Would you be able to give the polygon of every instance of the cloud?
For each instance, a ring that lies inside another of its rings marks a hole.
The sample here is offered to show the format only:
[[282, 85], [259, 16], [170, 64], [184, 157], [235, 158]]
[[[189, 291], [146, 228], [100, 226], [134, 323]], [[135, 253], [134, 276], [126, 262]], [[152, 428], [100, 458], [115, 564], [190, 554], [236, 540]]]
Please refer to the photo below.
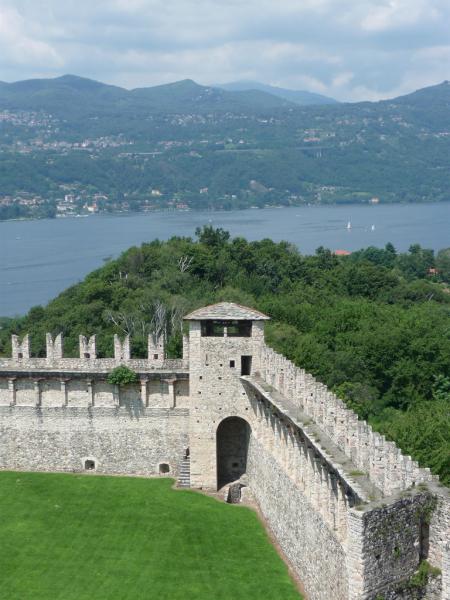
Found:
[[349, 100], [385, 98], [449, 78], [448, 53], [450, 22], [450, 3], [446, 0], [303, 0], [158, 0], [39, 0], [0, 0], [0, 79], [14, 80], [41, 75], [53, 76], [69, 72], [128, 87], [152, 85], [190, 77], [202, 83], [216, 83], [241, 79], [253, 79], [283, 86], [314, 91]]
[[20, 69], [27, 66], [38, 67], [44, 63], [57, 68], [62, 67], [64, 63], [62, 59], [54, 48], [44, 40], [30, 36], [27, 32], [26, 24], [23, 18], [18, 11], [11, 7], [0, 7], [0, 69], [3, 65], [16, 66], [20, 73]]
[[407, 0], [390, 0], [373, 6], [369, 8], [367, 15], [362, 19], [361, 24], [363, 30], [372, 31], [383, 31], [409, 28], [412, 26], [422, 25], [427, 22], [436, 23], [440, 16], [440, 12], [437, 6], [434, 6], [426, 0], [415, 0], [415, 2], [411, 2]]

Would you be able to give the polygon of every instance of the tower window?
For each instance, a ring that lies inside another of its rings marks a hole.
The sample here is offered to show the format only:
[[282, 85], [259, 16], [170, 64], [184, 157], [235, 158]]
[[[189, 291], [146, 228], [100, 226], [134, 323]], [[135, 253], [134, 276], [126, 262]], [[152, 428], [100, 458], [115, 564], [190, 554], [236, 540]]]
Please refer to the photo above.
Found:
[[230, 368], [235, 368], [235, 360], [230, 360]]
[[226, 332], [227, 337], [251, 337], [252, 329], [252, 321], [220, 320], [201, 321], [201, 335], [204, 337], [224, 337], [226, 328]]
[[227, 333], [228, 337], [251, 337], [252, 327], [252, 321], [232, 321], [227, 323]]
[[90, 459], [87, 460], [86, 459], [84, 464], [85, 470], [95, 470], [95, 461]]
[[204, 337], [224, 337], [224, 330], [225, 324], [221, 321], [216, 321], [210, 320], [212, 321], [201, 321], [201, 335]]

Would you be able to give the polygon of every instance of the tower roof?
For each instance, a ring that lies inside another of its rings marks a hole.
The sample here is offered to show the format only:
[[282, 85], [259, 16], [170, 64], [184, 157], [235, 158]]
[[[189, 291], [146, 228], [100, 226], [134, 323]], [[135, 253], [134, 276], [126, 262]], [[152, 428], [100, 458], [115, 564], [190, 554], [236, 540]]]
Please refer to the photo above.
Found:
[[185, 320], [194, 320], [198, 321], [207, 320], [267, 320], [271, 318], [257, 310], [234, 303], [228, 302], [221, 302], [201, 308], [194, 311], [184, 317]]

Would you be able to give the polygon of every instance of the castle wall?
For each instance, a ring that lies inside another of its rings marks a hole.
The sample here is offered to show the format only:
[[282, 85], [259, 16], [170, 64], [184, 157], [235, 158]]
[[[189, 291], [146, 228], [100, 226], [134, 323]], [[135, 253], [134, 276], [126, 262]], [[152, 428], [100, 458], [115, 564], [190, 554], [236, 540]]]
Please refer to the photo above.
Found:
[[[159, 463], [169, 463], [172, 475], [177, 476], [179, 465], [189, 444], [188, 427], [189, 410], [187, 406], [173, 406], [178, 382], [182, 398], [186, 397], [187, 381], [173, 382], [170, 395], [170, 385], [159, 379], [151, 380], [144, 385], [114, 386], [102, 380], [87, 380], [83, 378], [68, 380], [15, 378], [14, 383], [15, 404], [10, 385], [6, 386], [3, 379], [0, 388], [0, 468], [8, 469], [54, 471], [85, 471], [87, 459], [95, 461], [95, 470], [100, 473], [154, 475], [159, 473]], [[153, 387], [158, 389], [152, 394]]]
[[[448, 564], [448, 496], [433, 484], [413, 488], [388, 499], [381, 498], [374, 502], [362, 501], [364, 489], [352, 490], [353, 482], [331, 458], [330, 447], [323, 436], [319, 442], [307, 426], [304, 432], [289, 412], [282, 413], [272, 401], [270, 393], [262, 394], [247, 379], [245, 385], [254, 415], [248, 460], [249, 485], [268, 523], [313, 600], [326, 600], [331, 597], [352, 600], [411, 600], [416, 599], [438, 600], [447, 598]], [[442, 577], [433, 577], [426, 588], [411, 590], [407, 583], [423, 559], [442, 569]], [[324, 442], [328, 452], [324, 452]]]
[[154, 372], [169, 371], [186, 369], [188, 366], [186, 361], [182, 359], [166, 359], [162, 362], [151, 359], [122, 358], [98, 358], [90, 355], [89, 358], [55, 358], [51, 357], [47, 358], [28, 357], [20, 358], [6, 358], [0, 357], [0, 369], [3, 371], [9, 371], [13, 372], [20, 371], [24, 372], [29, 371], [67, 371], [101, 373], [107, 373], [116, 367], [124, 364], [133, 370], [141, 372]]
[[[426, 587], [414, 587], [412, 588], [408, 586], [399, 587], [395, 589], [384, 593], [381, 597], [384, 600], [439, 600], [442, 598], [446, 598], [449, 596], [442, 596], [440, 577], [430, 577]], [[379, 594], [377, 598], [381, 598]], [[377, 600], [376, 596], [374, 600]]]
[[[350, 599], [375, 600], [380, 597], [387, 598], [413, 598], [407, 595], [408, 581], [417, 569], [422, 560], [429, 559], [428, 540], [424, 532], [428, 530], [428, 522], [435, 504], [434, 496], [426, 491], [415, 491], [392, 500], [389, 504], [361, 506], [351, 510], [349, 514], [349, 537], [348, 558], [350, 582]], [[426, 598], [430, 600], [441, 598], [440, 578], [434, 580], [430, 589], [417, 590], [418, 595], [426, 593]]]
[[248, 462], [249, 485], [272, 532], [304, 585], [310, 600], [348, 600], [348, 582], [345, 550], [342, 544], [332, 532], [329, 526], [315, 510], [306, 496], [300, 492], [294, 481], [279, 464], [267, 447], [252, 435], [250, 439]]
[[429, 553], [428, 558], [430, 563], [440, 569], [442, 573], [442, 599], [450, 598], [450, 494], [442, 488], [438, 488], [435, 495], [436, 503], [434, 510], [430, 511], [429, 538]]

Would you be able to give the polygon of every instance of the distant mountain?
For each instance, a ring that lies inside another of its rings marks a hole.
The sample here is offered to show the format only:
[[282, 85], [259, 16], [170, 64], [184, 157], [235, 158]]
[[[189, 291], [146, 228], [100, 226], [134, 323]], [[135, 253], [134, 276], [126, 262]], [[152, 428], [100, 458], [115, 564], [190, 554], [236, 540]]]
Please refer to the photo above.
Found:
[[448, 128], [450, 117], [450, 81], [445, 81], [440, 84], [420, 89], [412, 93], [398, 97], [392, 100], [383, 101], [382, 104], [387, 105], [395, 104], [406, 117], [423, 125], [439, 129], [446, 125]]
[[185, 80], [159, 86], [129, 90], [88, 79], [71, 75], [66, 75], [53, 79], [35, 79], [0, 85], [0, 107], [28, 110], [43, 110], [59, 116], [65, 116], [69, 113], [76, 117], [100, 111], [109, 114], [119, 111], [132, 112], [144, 110], [152, 112], [190, 112], [203, 113], [209, 111], [266, 111], [291, 106], [290, 102], [259, 90], [228, 92], [224, 90], [200, 85], [191, 80]]
[[286, 89], [257, 82], [251, 81], [238, 81], [225, 84], [221, 84], [214, 86], [229, 91], [245, 91], [256, 90], [261, 91], [303, 106], [310, 105], [336, 104], [338, 102], [335, 99], [315, 93], [305, 91]]
[[108, 85], [88, 79], [71, 75], [65, 75], [60, 77], [51, 79], [35, 79], [21, 81], [0, 86], [0, 107], [4, 108], [28, 110], [41, 110], [59, 115], [63, 115], [69, 111], [75, 114], [88, 112], [99, 109], [107, 103], [116, 102], [126, 97], [127, 91], [115, 86]]
[[[51, 199], [73, 194], [83, 203], [95, 193], [108, 198], [103, 210], [139, 207], [148, 201], [152, 205], [204, 208], [225, 208], [283, 204], [368, 202], [377, 197], [380, 202], [450, 200], [450, 84], [446, 82], [393, 99], [374, 102], [315, 104], [303, 106], [262, 90], [242, 90], [230, 91], [185, 80], [160, 86], [130, 90], [70, 75], [54, 79], [34, 80], [0, 85], [0, 110], [9, 109], [12, 114], [2, 115], [0, 122], [0, 197], [27, 192]], [[17, 218], [6, 205], [10, 218]]]
[[255, 90], [230, 92], [217, 88], [200, 85], [189, 79], [178, 82], [146, 88], [133, 89], [129, 94], [134, 98], [144, 100], [151, 106], [158, 108], [164, 107], [168, 111], [184, 111], [191, 107], [197, 110], [231, 110], [254, 109], [259, 110], [283, 108], [292, 104], [263, 91]]
[[394, 99], [396, 103], [421, 105], [430, 107], [440, 105], [450, 108], [450, 81], [446, 80], [439, 84], [422, 88], [406, 95], [401, 96]]

